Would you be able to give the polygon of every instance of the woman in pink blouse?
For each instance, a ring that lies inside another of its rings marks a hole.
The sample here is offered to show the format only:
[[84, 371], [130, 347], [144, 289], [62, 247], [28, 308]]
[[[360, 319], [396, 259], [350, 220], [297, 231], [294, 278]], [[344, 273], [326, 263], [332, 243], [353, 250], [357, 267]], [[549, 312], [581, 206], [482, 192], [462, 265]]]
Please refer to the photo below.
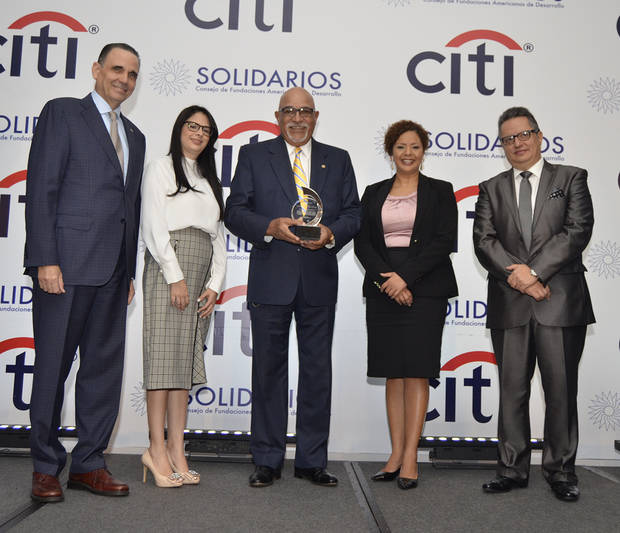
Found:
[[398, 485], [402, 490], [417, 487], [418, 475], [417, 452], [428, 404], [430, 378], [439, 377], [441, 350], [441, 341], [448, 299], [458, 294], [456, 281], [450, 258], [457, 238], [457, 207], [451, 183], [431, 178], [419, 173], [429, 141], [428, 134], [422, 126], [412, 121], [402, 120], [391, 125], [385, 134], [384, 147], [397, 171], [393, 177], [368, 186], [362, 198], [362, 228], [355, 240], [355, 252], [366, 272], [362, 291], [366, 299], [366, 316], [368, 336], [368, 377], [386, 377], [386, 404], [392, 444], [392, 453], [384, 468], [371, 478], [376, 481], [388, 481], [398, 478]]

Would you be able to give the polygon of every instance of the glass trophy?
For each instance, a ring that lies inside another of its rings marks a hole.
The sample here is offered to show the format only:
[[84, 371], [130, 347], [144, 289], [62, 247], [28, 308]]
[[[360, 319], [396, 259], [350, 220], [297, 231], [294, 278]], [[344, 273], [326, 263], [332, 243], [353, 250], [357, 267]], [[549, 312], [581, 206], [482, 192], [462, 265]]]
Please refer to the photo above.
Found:
[[293, 226], [293, 231], [301, 240], [310, 241], [315, 241], [320, 239], [321, 230], [319, 226], [323, 213], [323, 204], [318, 194], [313, 189], [306, 187], [302, 187], [303, 201], [300, 199], [294, 204], [291, 210], [291, 218], [296, 219], [301, 219], [304, 225], [300, 226]]

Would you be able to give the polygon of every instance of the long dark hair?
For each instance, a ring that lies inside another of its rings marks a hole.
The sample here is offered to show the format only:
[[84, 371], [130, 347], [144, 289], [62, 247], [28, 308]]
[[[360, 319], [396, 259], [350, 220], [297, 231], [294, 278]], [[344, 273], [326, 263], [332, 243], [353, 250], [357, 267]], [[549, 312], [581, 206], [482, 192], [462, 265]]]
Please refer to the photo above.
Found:
[[222, 186], [217, 174], [214, 155], [215, 151], [214, 145], [218, 138], [218, 129], [214, 118], [206, 108], [196, 105], [192, 105], [182, 110], [176, 120], [172, 130], [169, 154], [171, 156], [176, 179], [177, 189], [171, 196], [191, 190], [197, 192], [190, 184], [183, 168], [183, 154], [181, 142], [181, 132], [187, 120], [195, 113], [202, 113], [207, 116], [211, 130], [209, 140], [206, 147], [198, 156], [196, 161], [199, 172], [209, 183], [219, 206], [220, 212], [219, 220], [223, 219], [224, 207]]

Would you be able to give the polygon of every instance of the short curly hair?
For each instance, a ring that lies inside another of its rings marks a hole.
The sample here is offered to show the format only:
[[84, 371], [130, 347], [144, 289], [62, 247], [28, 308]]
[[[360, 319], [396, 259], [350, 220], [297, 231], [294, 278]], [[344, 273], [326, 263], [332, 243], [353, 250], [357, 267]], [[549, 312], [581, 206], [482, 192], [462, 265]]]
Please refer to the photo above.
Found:
[[412, 131], [418, 134], [422, 143], [423, 151], [426, 151], [429, 145], [429, 136], [427, 131], [418, 123], [408, 120], [400, 120], [390, 125], [385, 133], [384, 142], [384, 149], [387, 154], [391, 156], [395, 145], [399, 137], [404, 133], [408, 131]]

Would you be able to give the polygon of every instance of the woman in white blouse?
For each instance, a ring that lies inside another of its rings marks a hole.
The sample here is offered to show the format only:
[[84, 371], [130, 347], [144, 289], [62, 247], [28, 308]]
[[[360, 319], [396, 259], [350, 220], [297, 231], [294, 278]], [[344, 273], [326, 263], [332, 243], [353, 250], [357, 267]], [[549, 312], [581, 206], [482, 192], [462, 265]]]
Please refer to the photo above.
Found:
[[[159, 487], [170, 487], [199, 483], [200, 475], [188, 467], [183, 448], [189, 389], [194, 385], [206, 382], [203, 352], [210, 317], [224, 280], [226, 257], [222, 220], [224, 208], [221, 185], [215, 168], [214, 145], [218, 136], [217, 124], [207, 109], [192, 105], [180, 112], [173, 127], [169, 154], [149, 163], [142, 184], [142, 235], [147, 247], [143, 280], [144, 302], [143, 350], [144, 364], [144, 387], [147, 391], [147, 408], [150, 445], [142, 457], [145, 481], [148, 467]], [[167, 418], [167, 443], [163, 435]]]

